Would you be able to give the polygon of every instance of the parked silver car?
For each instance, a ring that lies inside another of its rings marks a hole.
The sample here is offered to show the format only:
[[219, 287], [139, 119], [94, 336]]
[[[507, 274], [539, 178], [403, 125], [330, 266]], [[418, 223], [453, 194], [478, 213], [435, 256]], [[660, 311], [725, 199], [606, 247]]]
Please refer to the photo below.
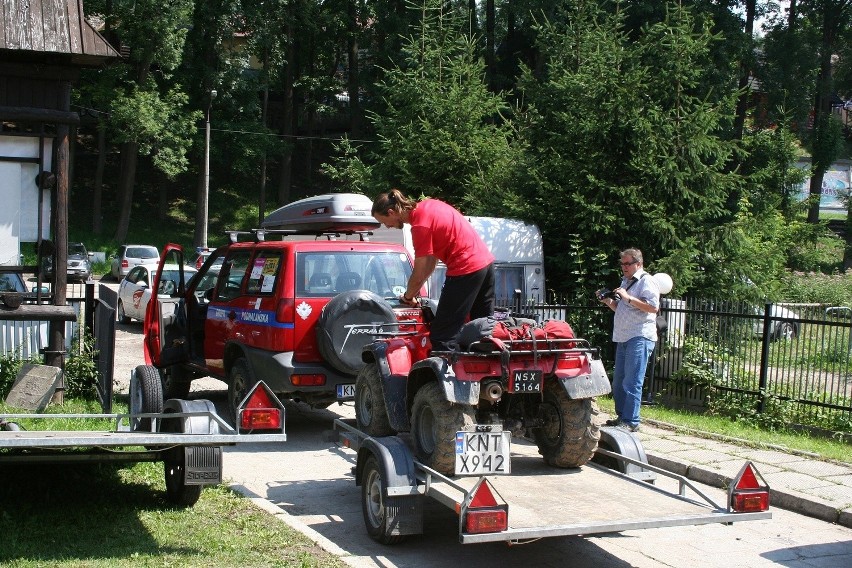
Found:
[[148, 245], [139, 245], [129, 244], [120, 246], [117, 255], [112, 258], [111, 265], [111, 276], [117, 280], [119, 280], [128, 274], [133, 267], [143, 265], [151, 267], [156, 267], [159, 262], [159, 252], [156, 247]]
[[[68, 280], [75, 280], [86, 281], [90, 279], [92, 275], [92, 266], [88, 251], [83, 243], [74, 242], [68, 244], [67, 265], [66, 271]], [[53, 255], [43, 257], [42, 266], [42, 272], [46, 280], [53, 280]]]

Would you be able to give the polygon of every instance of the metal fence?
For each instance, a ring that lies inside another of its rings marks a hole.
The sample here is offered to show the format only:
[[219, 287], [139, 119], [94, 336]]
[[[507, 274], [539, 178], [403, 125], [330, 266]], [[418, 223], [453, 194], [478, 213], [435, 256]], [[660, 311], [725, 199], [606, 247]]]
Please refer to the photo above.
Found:
[[[704, 407], [721, 398], [759, 415], [773, 413], [792, 423], [852, 433], [852, 308], [809, 304], [754, 304], [693, 298], [671, 299], [663, 297], [661, 314], [666, 322], [646, 377], [644, 394], [646, 402], [664, 402], [669, 405]], [[611, 370], [614, 359], [614, 346], [611, 341], [613, 312], [599, 304], [572, 305], [551, 302], [521, 305], [516, 301], [503, 300], [500, 304], [540, 319], [557, 318], [569, 321], [577, 334], [600, 348], [606, 366]]]

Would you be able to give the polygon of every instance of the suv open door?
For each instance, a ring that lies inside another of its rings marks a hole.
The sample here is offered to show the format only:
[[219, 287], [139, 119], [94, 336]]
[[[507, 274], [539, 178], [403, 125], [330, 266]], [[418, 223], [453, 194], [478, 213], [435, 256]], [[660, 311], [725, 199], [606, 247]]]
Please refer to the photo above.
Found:
[[[165, 326], [164, 322], [176, 315], [174, 309], [176, 302], [171, 304], [171, 313], [163, 314], [165, 304], [161, 303], [161, 298], [165, 297], [177, 299], [184, 298], [186, 287], [186, 276], [184, 270], [184, 254], [183, 249], [180, 245], [168, 243], [162, 252], [156, 273], [151, 284], [151, 297], [148, 303], [143, 326], [144, 334], [144, 353], [146, 364], [160, 367], [163, 363], [163, 334]], [[178, 266], [179, 282], [162, 281], [163, 269], [166, 264], [174, 264]]]

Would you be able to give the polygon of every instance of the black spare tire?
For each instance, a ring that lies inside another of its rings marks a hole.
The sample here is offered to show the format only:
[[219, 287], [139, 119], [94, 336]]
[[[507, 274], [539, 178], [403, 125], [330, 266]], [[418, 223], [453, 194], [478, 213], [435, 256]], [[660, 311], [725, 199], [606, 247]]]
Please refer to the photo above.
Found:
[[397, 321], [390, 304], [376, 294], [366, 290], [353, 290], [336, 295], [323, 309], [317, 323], [317, 334], [319, 351], [324, 360], [335, 369], [345, 374], [356, 375], [364, 365], [361, 355], [363, 347], [373, 342], [381, 332], [395, 331], [397, 326], [383, 326]]

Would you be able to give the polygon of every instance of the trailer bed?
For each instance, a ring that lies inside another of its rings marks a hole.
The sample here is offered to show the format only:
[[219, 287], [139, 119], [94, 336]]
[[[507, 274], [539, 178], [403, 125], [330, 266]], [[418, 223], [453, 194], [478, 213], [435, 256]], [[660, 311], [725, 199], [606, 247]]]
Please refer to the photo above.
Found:
[[[552, 536], [586, 535], [652, 528], [671, 527], [770, 519], [771, 511], [749, 512], [734, 512], [726, 505], [717, 504], [688, 479], [633, 458], [603, 449], [597, 451], [611, 461], [619, 460], [635, 465], [626, 474], [593, 462], [576, 469], [561, 469], [546, 465], [533, 442], [513, 438], [511, 449], [511, 474], [483, 477], [508, 506], [508, 529], [500, 532], [466, 533], [460, 520], [459, 534], [460, 542], [465, 544], [497, 541], [518, 542]], [[446, 477], [413, 459], [416, 493], [429, 497], [458, 512], [465, 508], [482, 477]], [[351, 422], [336, 420], [335, 424], [345, 445], [358, 450], [368, 437], [356, 429]], [[388, 488], [388, 495], [405, 495], [405, 487]], [[372, 439], [381, 443], [382, 438]]]

